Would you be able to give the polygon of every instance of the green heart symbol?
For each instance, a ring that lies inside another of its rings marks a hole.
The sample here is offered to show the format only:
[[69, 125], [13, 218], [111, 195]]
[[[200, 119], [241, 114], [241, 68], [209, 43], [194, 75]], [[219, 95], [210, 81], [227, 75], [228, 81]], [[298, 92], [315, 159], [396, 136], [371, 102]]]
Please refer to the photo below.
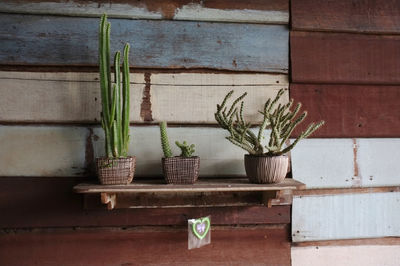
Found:
[[201, 240], [202, 239], [206, 236], [209, 230], [210, 226], [210, 221], [209, 217], [203, 217], [205, 218], [200, 218], [195, 220], [192, 225], [192, 230], [194, 235]]

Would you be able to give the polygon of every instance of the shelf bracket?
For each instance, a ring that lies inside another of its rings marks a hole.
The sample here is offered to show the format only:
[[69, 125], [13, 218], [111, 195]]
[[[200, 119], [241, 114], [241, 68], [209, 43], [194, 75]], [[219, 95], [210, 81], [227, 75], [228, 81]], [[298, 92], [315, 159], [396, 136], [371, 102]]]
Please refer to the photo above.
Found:
[[275, 205], [291, 205], [293, 197], [293, 195], [292, 190], [284, 189], [285, 190], [267, 191], [263, 192], [262, 197], [262, 203], [268, 207], [269, 208], [270, 208]]
[[101, 201], [102, 203], [107, 205], [107, 209], [110, 210], [114, 209], [116, 205], [116, 199], [117, 201], [116, 194], [117, 193], [108, 193], [102, 192], [101, 195]]

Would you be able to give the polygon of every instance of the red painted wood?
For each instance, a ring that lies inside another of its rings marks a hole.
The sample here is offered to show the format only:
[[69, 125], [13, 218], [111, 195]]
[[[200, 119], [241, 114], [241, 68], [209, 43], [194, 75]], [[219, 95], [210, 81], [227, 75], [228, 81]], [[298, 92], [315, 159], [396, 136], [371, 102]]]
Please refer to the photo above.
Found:
[[0, 256], [2, 265], [149, 265], [282, 265], [290, 265], [290, 245], [287, 228], [265, 228], [261, 227], [247, 228], [213, 228], [211, 234], [211, 244], [198, 249], [187, 250], [187, 230], [185, 226], [178, 229], [146, 229], [110, 230], [105, 229], [49, 231], [29, 232], [0, 234]]
[[7, 233], [0, 234], [0, 256], [2, 265], [149, 265], [276, 265], [290, 265], [290, 245], [287, 228], [227, 228], [213, 229], [211, 233], [211, 244], [198, 249], [192, 250], [187, 250], [187, 230], [185, 226], [178, 229], [141, 229], [111, 230], [107, 229], [48, 231]]
[[236, 207], [211, 207], [191, 208], [123, 209], [110, 211], [106, 210], [83, 210], [83, 196], [72, 192], [72, 187], [76, 184], [89, 181], [83, 178], [67, 178], [59, 177], [55, 178], [25, 177], [0, 177], [0, 228], [65, 227], [78, 226], [82, 227], [89, 226], [123, 226], [146, 225], [186, 225], [187, 219], [201, 216], [212, 215], [214, 224], [263, 224], [290, 223], [290, 206], [276, 206], [269, 208], [262, 206]]
[[361, 34], [335, 33], [301, 32], [291, 32], [290, 40], [291, 42], [291, 53], [292, 81], [296, 83], [326, 83], [357, 84], [400, 84], [400, 36], [359, 35]]
[[355, 1], [343, 0], [328, 1], [324, 0], [291, 0], [291, 21], [292, 29], [297, 30], [326, 31], [344, 31], [357, 32], [380, 33], [400, 33], [400, 4], [398, 0], [359, 0]]
[[[341, 85], [291, 84], [290, 89], [290, 97], [298, 101], [303, 103], [303, 108], [308, 111], [308, 116], [303, 123], [314, 121], [325, 120], [326, 124], [312, 135], [312, 137], [328, 137], [332, 138], [341, 137], [400, 137], [400, 86], [375, 86], [353, 85]], [[298, 135], [301, 130], [297, 130], [294, 134]]]

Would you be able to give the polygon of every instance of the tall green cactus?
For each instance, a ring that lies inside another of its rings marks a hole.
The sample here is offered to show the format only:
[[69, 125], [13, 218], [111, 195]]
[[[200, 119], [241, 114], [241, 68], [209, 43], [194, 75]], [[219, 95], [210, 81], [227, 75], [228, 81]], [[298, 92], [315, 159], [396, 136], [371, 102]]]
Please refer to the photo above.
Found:
[[128, 58], [130, 45], [127, 43], [124, 48], [123, 60], [122, 83], [121, 82], [120, 50], [116, 52], [114, 58], [114, 83], [112, 83], [111, 77], [110, 54], [110, 24], [107, 20], [106, 14], [103, 14], [100, 21], [99, 38], [99, 61], [100, 81], [102, 105], [101, 121], [105, 134], [105, 149], [107, 157], [112, 158], [126, 157], [128, 155], [129, 133], [129, 115], [130, 105], [129, 107], [130, 97], [129, 65]]
[[169, 141], [166, 128], [167, 128], [167, 125], [165, 121], [164, 121], [160, 123], [160, 132], [162, 148], [164, 155], [165, 159], [166, 158], [172, 157], [172, 152], [170, 148]]
[[[243, 99], [247, 94], [246, 92], [235, 100], [227, 112], [226, 102], [232, 95], [234, 91], [230, 91], [225, 97], [221, 104], [217, 106], [217, 111], [215, 114], [215, 118], [219, 125], [230, 133], [230, 136], [226, 137], [230, 142], [249, 152], [249, 154], [258, 155], [264, 154], [267, 155], [281, 155], [290, 151], [301, 140], [309, 136], [324, 124], [324, 120], [317, 123], [312, 123], [291, 144], [285, 147], [286, 142], [291, 135], [294, 129], [304, 120], [307, 115], [306, 111], [296, 118], [295, 118], [301, 107], [301, 103], [297, 104], [292, 112], [290, 109], [293, 103], [293, 98], [289, 103], [275, 107], [276, 104], [285, 91], [281, 89], [273, 100], [268, 99], [264, 106], [264, 110], [259, 112], [264, 116], [257, 135], [250, 130], [251, 124], [244, 121], [243, 116], [243, 110], [244, 104]], [[267, 127], [271, 128], [269, 143], [264, 147], [261, 143], [264, 131]], [[240, 109], [236, 106], [241, 100]]]

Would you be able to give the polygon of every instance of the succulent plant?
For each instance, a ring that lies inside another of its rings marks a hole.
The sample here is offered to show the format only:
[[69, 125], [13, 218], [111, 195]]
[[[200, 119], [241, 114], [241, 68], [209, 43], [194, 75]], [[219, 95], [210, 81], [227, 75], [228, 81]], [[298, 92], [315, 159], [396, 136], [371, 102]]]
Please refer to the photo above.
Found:
[[[255, 155], [267, 155], [271, 156], [284, 154], [290, 151], [301, 140], [309, 136], [324, 124], [324, 121], [309, 124], [306, 130], [301, 133], [292, 143], [286, 146], [286, 142], [290, 137], [294, 129], [304, 120], [307, 115], [307, 111], [296, 117], [301, 107], [301, 103], [297, 103], [296, 107], [292, 110], [290, 110], [293, 104], [293, 99], [288, 103], [283, 105], [279, 104], [276, 108], [276, 104], [285, 91], [281, 89], [274, 99], [268, 99], [265, 104], [263, 110], [258, 112], [263, 115], [263, 120], [259, 127], [257, 136], [251, 129], [251, 124], [244, 121], [243, 114], [244, 103], [243, 100], [248, 93], [245, 93], [236, 99], [228, 110], [226, 106], [226, 102], [233, 95], [233, 90], [227, 94], [221, 104], [217, 104], [217, 111], [215, 114], [215, 118], [219, 125], [230, 133], [230, 136], [226, 137], [230, 142], [245, 150], [250, 154]], [[268, 144], [264, 147], [261, 142], [264, 136], [264, 132], [267, 127], [271, 128], [270, 138]], [[240, 101], [240, 108], [237, 106]]]
[[111, 78], [110, 53], [110, 24], [107, 20], [106, 14], [102, 14], [99, 32], [99, 57], [100, 79], [102, 107], [101, 118], [102, 127], [105, 133], [105, 149], [107, 157], [112, 158], [126, 157], [128, 155], [129, 133], [130, 88], [129, 73], [129, 64], [128, 59], [130, 45], [127, 43], [124, 48], [122, 70], [122, 82], [121, 80], [120, 51], [116, 51], [114, 59], [114, 83]]
[[[172, 152], [170, 148], [168, 135], [167, 132], [167, 123], [164, 121], [159, 123], [160, 130], [161, 144], [165, 159], [166, 158], [172, 157]], [[175, 143], [181, 150], [181, 157], [186, 157], [184, 158], [192, 157], [192, 154], [196, 151], [194, 150], [195, 146], [194, 144], [189, 145], [186, 141], [183, 141], [183, 143], [176, 141]]]

